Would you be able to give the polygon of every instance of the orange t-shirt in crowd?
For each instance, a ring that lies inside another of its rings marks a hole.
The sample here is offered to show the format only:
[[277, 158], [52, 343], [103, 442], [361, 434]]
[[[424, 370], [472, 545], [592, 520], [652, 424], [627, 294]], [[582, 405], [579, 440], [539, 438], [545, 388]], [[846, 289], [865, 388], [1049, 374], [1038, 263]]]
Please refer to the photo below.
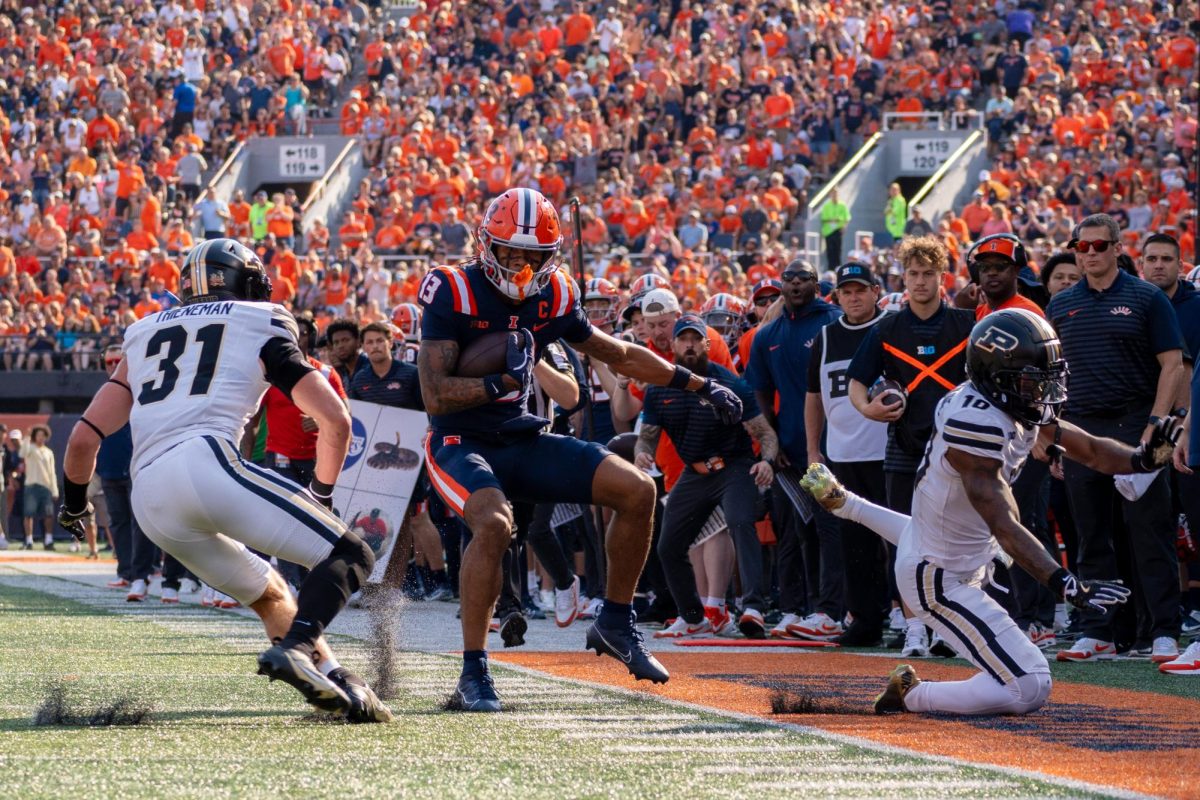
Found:
[[996, 308], [989, 307], [981, 292], [981, 301], [975, 310], [976, 320], [980, 320], [991, 312], [1011, 308], [1024, 309], [1032, 312], [1040, 317], [1045, 318], [1045, 314], [1038, 304], [1020, 294], [1015, 294]]
[[147, 270], [147, 277], [150, 279], [158, 278], [163, 280], [166, 289], [173, 293], [177, 293], [179, 289], [180, 271], [179, 267], [168, 259], [158, 262], [152, 261]]
[[294, 211], [289, 207], [285, 206], [281, 208], [273, 206], [266, 211], [267, 231], [280, 239], [293, 236], [293, 225]]

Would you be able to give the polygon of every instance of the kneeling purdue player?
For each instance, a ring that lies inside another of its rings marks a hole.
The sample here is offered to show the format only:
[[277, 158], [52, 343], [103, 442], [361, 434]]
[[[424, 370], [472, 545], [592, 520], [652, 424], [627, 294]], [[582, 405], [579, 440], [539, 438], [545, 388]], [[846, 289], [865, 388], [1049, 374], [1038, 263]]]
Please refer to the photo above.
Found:
[[903, 599], [924, 623], [934, 628], [982, 673], [962, 682], [919, 681], [911, 665], [897, 666], [875, 704], [876, 714], [910, 711], [962, 714], [1025, 714], [1042, 707], [1052, 684], [1046, 658], [997, 602], [984, 592], [993, 559], [1011, 559], [1074, 607], [1102, 611], [1128, 600], [1129, 590], [1116, 582], [1081, 580], [1059, 565], [1022, 524], [1010, 487], [1031, 451], [1041, 458], [1067, 457], [1105, 474], [1151, 473], [1169, 463], [1185, 412], [1179, 411], [1156, 422], [1149, 439], [1133, 449], [1111, 439], [1094, 437], [1056, 417], [1066, 397], [1066, 367], [1055, 330], [1043, 319], [1023, 309], [997, 311], [976, 324], [969, 337], [966, 366], [968, 378], [940, 401], [935, 412], [934, 433], [917, 474], [911, 518], [868, 502], [846, 491], [823, 465], [813, 464], [801, 484], [824, 506], [838, 516], [867, 526], [897, 546], [896, 578]]

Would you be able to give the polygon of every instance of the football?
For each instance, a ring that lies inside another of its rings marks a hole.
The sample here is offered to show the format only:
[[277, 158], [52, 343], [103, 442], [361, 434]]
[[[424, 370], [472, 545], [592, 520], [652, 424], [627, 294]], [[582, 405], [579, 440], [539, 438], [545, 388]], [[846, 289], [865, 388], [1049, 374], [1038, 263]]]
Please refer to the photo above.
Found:
[[505, 371], [509, 331], [499, 331], [486, 334], [471, 342], [461, 351], [454, 374], [460, 377], [481, 377]]
[[907, 399], [907, 394], [905, 390], [896, 380], [881, 378], [871, 386], [868, 392], [868, 402], [882, 395], [884, 404], [890, 406], [899, 404], [902, 413], [906, 409]]

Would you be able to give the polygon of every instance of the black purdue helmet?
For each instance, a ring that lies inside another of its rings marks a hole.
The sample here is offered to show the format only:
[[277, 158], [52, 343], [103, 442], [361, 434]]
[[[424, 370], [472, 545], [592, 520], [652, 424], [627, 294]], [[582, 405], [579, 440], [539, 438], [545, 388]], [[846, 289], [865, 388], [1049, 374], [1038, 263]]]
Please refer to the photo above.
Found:
[[188, 253], [181, 268], [180, 299], [184, 304], [222, 299], [229, 299], [264, 302], [269, 300], [272, 292], [271, 282], [260, 259], [255, 252], [233, 239], [219, 238], [198, 243]]
[[989, 314], [977, 323], [970, 335], [966, 358], [966, 373], [973, 385], [993, 404], [1027, 425], [1044, 425], [1056, 419], [1067, 396], [1066, 381], [1068, 370], [1056, 332], [1046, 320], [1026, 309], [1005, 309]]

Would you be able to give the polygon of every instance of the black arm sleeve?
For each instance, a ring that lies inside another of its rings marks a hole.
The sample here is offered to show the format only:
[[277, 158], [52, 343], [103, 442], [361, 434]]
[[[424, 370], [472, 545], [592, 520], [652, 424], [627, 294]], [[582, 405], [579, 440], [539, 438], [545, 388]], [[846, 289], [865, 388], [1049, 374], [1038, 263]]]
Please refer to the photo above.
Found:
[[315, 369], [304, 357], [295, 341], [282, 337], [273, 337], [264, 344], [259, 355], [265, 367], [266, 377], [270, 383], [281, 390], [290, 400], [292, 390], [299, 381]]

